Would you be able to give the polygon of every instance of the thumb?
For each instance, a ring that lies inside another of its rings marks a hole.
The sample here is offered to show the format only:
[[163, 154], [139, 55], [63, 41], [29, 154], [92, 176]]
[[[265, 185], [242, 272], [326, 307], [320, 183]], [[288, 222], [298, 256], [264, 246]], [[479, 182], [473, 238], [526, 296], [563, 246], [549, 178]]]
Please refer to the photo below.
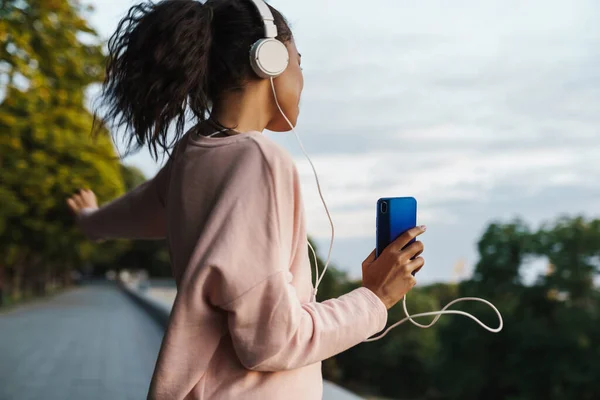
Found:
[[362, 264], [363, 270], [367, 267], [375, 260], [376, 250], [377, 249], [373, 249], [373, 250], [368, 257], [364, 260]]

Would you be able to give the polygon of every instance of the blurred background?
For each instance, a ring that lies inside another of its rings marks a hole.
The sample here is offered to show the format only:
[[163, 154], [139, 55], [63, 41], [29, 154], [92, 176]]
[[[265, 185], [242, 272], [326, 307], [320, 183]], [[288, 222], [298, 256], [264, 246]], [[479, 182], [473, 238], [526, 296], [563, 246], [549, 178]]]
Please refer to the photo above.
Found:
[[[289, 18], [303, 61], [305, 85], [298, 131], [316, 166], [336, 228], [332, 267], [319, 292], [321, 300], [338, 296], [360, 285], [361, 263], [374, 247], [375, 203], [380, 196], [415, 196], [419, 203], [419, 223], [429, 226], [424, 236], [426, 265], [407, 301], [410, 313], [437, 310], [456, 297], [475, 296], [491, 300], [505, 316], [505, 330], [493, 335], [463, 317], [446, 316], [428, 331], [404, 324], [376, 343], [362, 344], [323, 363], [327, 400], [361, 398], [406, 400], [411, 399], [600, 399], [600, 329], [598, 276], [600, 269], [600, 5], [596, 0], [486, 0], [359, 1], [355, 0], [274, 0], [270, 3]], [[64, 201], [79, 186], [93, 189], [103, 204], [152, 177], [161, 166], [145, 151], [120, 159], [124, 147], [113, 143], [106, 129], [94, 140], [90, 133], [105, 62], [106, 41], [134, 1], [126, 0], [0, 0], [0, 399], [144, 399], [162, 336], [164, 321], [176, 292], [170, 275], [168, 251], [164, 242], [134, 241], [87, 242], [77, 229]], [[292, 135], [266, 133], [294, 156], [302, 179], [310, 236], [322, 259], [326, 258], [330, 231], [311, 171]], [[491, 326], [498, 324], [493, 312], [483, 305], [460, 305]], [[404, 317], [400, 306], [390, 311], [390, 324]]]

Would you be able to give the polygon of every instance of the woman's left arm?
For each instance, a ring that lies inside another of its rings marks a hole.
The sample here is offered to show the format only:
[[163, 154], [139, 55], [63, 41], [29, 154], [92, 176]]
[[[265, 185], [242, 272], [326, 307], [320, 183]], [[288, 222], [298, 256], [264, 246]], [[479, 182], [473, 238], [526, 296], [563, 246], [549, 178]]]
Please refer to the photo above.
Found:
[[88, 190], [81, 190], [75, 195], [66, 201], [77, 216], [79, 225], [85, 234], [93, 240], [118, 238], [141, 239], [160, 239], [166, 236], [165, 198], [168, 173], [171, 161], [169, 161], [154, 178], [145, 182], [131, 191], [99, 208], [96, 203], [94, 193]]

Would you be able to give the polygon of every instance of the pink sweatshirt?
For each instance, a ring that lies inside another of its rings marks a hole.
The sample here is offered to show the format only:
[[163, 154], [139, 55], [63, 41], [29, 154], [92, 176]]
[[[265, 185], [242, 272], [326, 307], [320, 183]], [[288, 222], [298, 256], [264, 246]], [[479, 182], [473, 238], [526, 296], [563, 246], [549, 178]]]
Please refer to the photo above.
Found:
[[311, 271], [308, 254], [304, 211], [298, 175], [293, 161], [287, 152], [259, 132], [250, 132], [222, 138], [209, 138], [186, 134], [174, 151], [174, 155], [156, 177], [122, 197], [81, 218], [82, 229], [92, 238], [167, 238], [178, 292], [156, 365], [148, 398], [161, 400], [198, 399], [316, 400], [322, 398], [321, 361], [348, 349], [383, 329], [387, 319], [387, 309], [374, 293], [365, 288], [359, 288], [343, 296], [320, 303], [312, 301]]

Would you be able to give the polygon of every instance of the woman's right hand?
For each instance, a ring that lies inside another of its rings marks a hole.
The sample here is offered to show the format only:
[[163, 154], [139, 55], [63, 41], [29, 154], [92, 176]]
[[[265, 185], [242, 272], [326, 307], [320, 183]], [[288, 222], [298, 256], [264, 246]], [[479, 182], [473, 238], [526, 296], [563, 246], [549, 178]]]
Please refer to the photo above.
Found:
[[416, 241], [407, 246], [410, 241], [425, 232], [426, 226], [418, 226], [407, 231], [385, 248], [379, 257], [375, 258], [375, 249], [362, 264], [363, 276], [363, 286], [369, 289], [378, 296], [385, 305], [389, 309], [402, 299], [412, 288], [417, 283], [413, 275], [424, 266], [424, 258], [418, 256], [424, 251], [423, 242]]

